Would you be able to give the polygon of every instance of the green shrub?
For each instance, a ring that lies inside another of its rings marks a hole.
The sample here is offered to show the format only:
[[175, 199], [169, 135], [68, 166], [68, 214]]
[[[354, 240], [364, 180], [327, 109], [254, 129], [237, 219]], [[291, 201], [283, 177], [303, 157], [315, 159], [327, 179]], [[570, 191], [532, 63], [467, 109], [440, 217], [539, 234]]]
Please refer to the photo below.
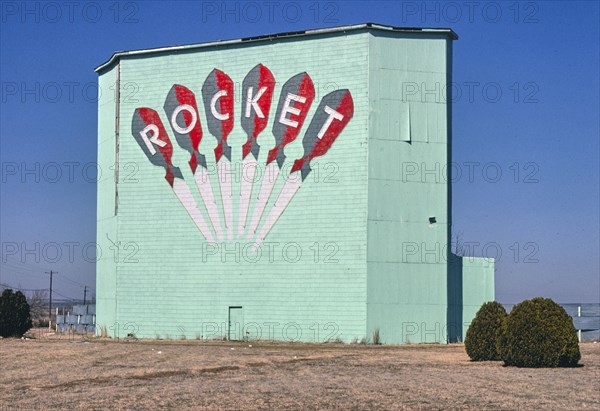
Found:
[[516, 305], [506, 319], [498, 335], [497, 342], [501, 358], [507, 365], [521, 367], [565, 367], [576, 366], [581, 357], [579, 349], [577, 334], [571, 318], [562, 307], [550, 299], [538, 298], [524, 301]]
[[12, 289], [5, 289], [0, 296], [0, 336], [4, 337], [17, 336], [21, 336], [32, 327], [32, 322], [30, 312], [30, 308], [25, 296], [20, 290], [15, 293], [14, 294]]
[[500, 360], [500, 356], [497, 350], [496, 336], [503, 322], [507, 315], [503, 306], [497, 302], [487, 302], [482, 305], [468, 329], [464, 341], [466, 352], [473, 361], [487, 361]]

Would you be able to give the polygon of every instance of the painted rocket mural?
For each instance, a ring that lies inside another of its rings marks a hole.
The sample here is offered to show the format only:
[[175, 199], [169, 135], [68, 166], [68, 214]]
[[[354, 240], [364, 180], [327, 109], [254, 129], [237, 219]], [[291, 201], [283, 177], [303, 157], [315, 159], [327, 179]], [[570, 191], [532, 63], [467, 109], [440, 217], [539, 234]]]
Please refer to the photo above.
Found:
[[259, 64], [249, 71], [242, 83], [242, 101], [240, 113], [240, 124], [247, 138], [241, 149], [242, 170], [244, 174], [241, 180], [239, 205], [237, 211], [237, 231], [234, 232], [234, 216], [232, 192], [232, 147], [226, 142], [234, 127], [234, 88], [232, 79], [224, 72], [215, 68], [204, 81], [201, 92], [206, 118], [206, 129], [216, 140], [215, 157], [224, 223], [223, 227], [209, 176], [205, 155], [199, 151], [203, 133], [195, 94], [185, 86], [174, 84], [168, 93], [163, 107], [177, 144], [190, 154], [189, 166], [210, 223], [205, 220], [180, 169], [172, 164], [173, 146], [158, 112], [150, 108], [136, 108], [132, 121], [132, 134], [152, 164], [165, 168], [167, 182], [202, 234], [208, 242], [246, 238], [254, 241], [256, 246], [261, 244], [279, 219], [311, 171], [310, 164], [313, 159], [326, 154], [353, 116], [354, 108], [350, 91], [345, 89], [334, 91], [323, 97], [305, 132], [302, 142], [304, 152], [301, 158], [295, 160], [276, 200], [268, 211], [267, 206], [276, 182], [286, 161], [285, 147], [296, 139], [300, 133], [315, 96], [313, 81], [306, 72], [299, 73], [285, 82], [281, 89], [277, 107], [272, 120], [272, 133], [276, 144], [267, 151], [262, 180], [252, 208], [252, 217], [248, 215], [254, 189], [256, 170], [259, 165], [260, 146], [257, 139], [267, 126], [275, 87], [275, 78], [266, 66]]
[[246, 226], [246, 220], [255, 178], [260, 147], [257, 141], [258, 135], [266, 128], [275, 84], [275, 80], [270, 70], [260, 63], [248, 73], [242, 84], [242, 96], [246, 96], [242, 100], [242, 109], [241, 124], [248, 137], [247, 141], [242, 147], [242, 169], [245, 173], [241, 181], [240, 203], [239, 210], [238, 237], [242, 237]]

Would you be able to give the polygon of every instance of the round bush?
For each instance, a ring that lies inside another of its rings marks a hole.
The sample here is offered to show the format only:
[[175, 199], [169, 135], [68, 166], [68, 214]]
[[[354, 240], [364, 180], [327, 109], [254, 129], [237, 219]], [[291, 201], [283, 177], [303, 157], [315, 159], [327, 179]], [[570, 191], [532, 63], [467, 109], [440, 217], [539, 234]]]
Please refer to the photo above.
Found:
[[577, 334], [571, 318], [562, 307], [550, 299], [539, 297], [516, 304], [503, 324], [497, 338], [498, 350], [502, 359], [506, 365], [521, 367], [569, 367], [576, 366], [581, 357], [579, 349]]
[[497, 302], [487, 302], [482, 305], [468, 329], [465, 338], [465, 349], [470, 358], [474, 361], [487, 361], [500, 360], [500, 356], [497, 350], [496, 337], [498, 331], [507, 315], [503, 306]]

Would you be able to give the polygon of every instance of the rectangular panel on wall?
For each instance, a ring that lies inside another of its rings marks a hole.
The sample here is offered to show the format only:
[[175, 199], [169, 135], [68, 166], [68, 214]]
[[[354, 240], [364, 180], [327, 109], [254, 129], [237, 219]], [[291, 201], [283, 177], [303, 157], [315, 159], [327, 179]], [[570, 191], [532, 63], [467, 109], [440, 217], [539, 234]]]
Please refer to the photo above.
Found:
[[402, 141], [411, 142], [410, 108], [409, 103], [396, 99], [387, 99], [383, 98], [372, 103], [373, 107], [370, 124], [371, 122], [373, 129], [373, 138], [381, 140]]

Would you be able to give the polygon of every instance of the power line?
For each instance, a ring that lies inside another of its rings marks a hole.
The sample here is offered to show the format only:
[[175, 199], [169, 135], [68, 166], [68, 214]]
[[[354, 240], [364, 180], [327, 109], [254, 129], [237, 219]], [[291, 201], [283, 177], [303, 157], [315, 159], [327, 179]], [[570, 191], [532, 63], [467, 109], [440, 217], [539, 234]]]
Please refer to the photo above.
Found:
[[21, 279], [25, 279], [29, 281], [31, 281], [35, 280], [35, 278], [29, 277], [25, 277], [27, 273], [23, 273], [11, 271], [12, 272], [2, 272], [2, 276], [6, 276], [6, 277], [10, 276], [15, 277]]
[[[0, 283], [0, 287], [3, 287], [7, 289], [11, 289], [17, 291], [33, 292], [38, 291], [48, 291], [48, 288], [23, 288], [18, 286], [14, 286], [6, 283]], [[77, 298], [65, 296], [65, 295], [57, 291], [53, 285], [52, 293], [61, 296], [61, 297], [73, 300], [77, 300]], [[90, 286], [84, 286], [87, 290], [87, 294], [96, 294], [95, 290], [92, 290]], [[55, 275], [58, 273], [54, 272], [52, 273]]]
[[[48, 291], [48, 288], [23, 288], [18, 286], [14, 286], [9, 284], [4, 283], [0, 283], [0, 287], [8, 288], [11, 289], [19, 291], [35, 292], [36, 291]], [[90, 286], [86, 286], [87, 288], [87, 293], [90, 294], [90, 293], [95, 295], [96, 294], [95, 290], [92, 290]], [[53, 289], [53, 294], [59, 294], [56, 290], [54, 286]], [[65, 297], [65, 296], [61, 294], [63, 297], [68, 298], [72, 298], [70, 297]]]
[[62, 280], [68, 282], [69, 285], [79, 286], [83, 287], [85, 285], [71, 280], [67, 278], [64, 276], [57, 276], [56, 278], [60, 280]]
[[13, 266], [6, 263], [3, 263], [1, 267], [6, 271], [18, 271], [28, 275], [34, 275], [32, 274], [36, 272], [34, 271], [26, 268]]
[[[9, 270], [5, 270], [8, 271], [5, 275], [23, 275], [31, 277], [36, 279], [40, 279], [39, 275], [32, 274], [33, 270], [26, 269], [18, 267], [14, 267], [8, 266]], [[94, 289], [92, 286], [76, 281], [64, 275], [56, 276], [56, 279], [64, 280], [68, 282], [72, 285], [74, 285], [82, 288], [86, 287], [89, 289]], [[23, 272], [19, 270], [25, 270], [30, 272]], [[57, 274], [56, 272], [53, 274]]]
[[46, 288], [38, 289], [31, 289], [16, 287], [7, 284], [1, 283], [0, 282], [0, 286], [10, 289], [16, 290], [19, 291], [25, 291], [29, 292], [36, 291], [47, 291], [47, 289]]
[[[11, 266], [6, 263], [3, 263], [3, 265], [7, 271], [17, 271], [21, 274], [33, 276], [35, 276], [33, 273], [37, 272], [35, 270], [27, 269], [27, 268]], [[37, 271], [38, 273], [41, 271]]]
[[[4, 287], [7, 289], [11, 289], [17, 291], [33, 292], [38, 291], [46, 291], [49, 289], [27, 289], [18, 287], [14, 287], [8, 284], [2, 283], [0, 283], [0, 287]], [[76, 298], [67, 296], [53, 289], [52, 293], [61, 297], [67, 301], [73, 302], [80, 301], [82, 301]], [[56, 301], [65, 301], [60, 299]]]
[[58, 295], [66, 299], [75, 301], [76, 300], [78, 299], [72, 297], [66, 296], [58, 292], [54, 291], [53, 292], [53, 293]]
[[77, 281], [73, 280], [65, 275], [64, 274], [59, 277], [59, 278], [66, 279], [66, 280], [71, 282], [82, 287], [85, 287], [92, 288], [92, 287], [86, 284], [81, 283]]
[[39, 271], [40, 267], [36, 265], [22, 261], [16, 260], [18, 259], [10, 258], [9, 256], [5, 256], [4, 259], [5, 261], [2, 262], [2, 264], [10, 263], [15, 264], [19, 264], [30, 267], [32, 267], [35, 269], [30, 269], [28, 270], [35, 271]]
[[[69, 283], [63, 283], [68, 285], [64, 285], [63, 288], [71, 287], [75, 286], [79, 288], [87, 289], [89, 291], [88, 292], [93, 289], [91, 286], [84, 284], [72, 282], [67, 282]], [[65, 278], [60, 276], [56, 276], [55, 279], [65, 280]]]
[[79, 282], [71, 279], [68, 277], [64, 275], [62, 275], [61, 278], [71, 282], [71, 283], [82, 286], [85, 286], [85, 284]]
[[[19, 270], [26, 271], [32, 273], [41, 273], [41, 267], [25, 262], [17, 260], [7, 256], [5, 256], [3, 262], [0, 262], [0, 264], [4, 265], [13, 270]], [[66, 275], [62, 274], [61, 277], [65, 279], [83, 287], [87, 285], [84, 284], [66, 276]]]

